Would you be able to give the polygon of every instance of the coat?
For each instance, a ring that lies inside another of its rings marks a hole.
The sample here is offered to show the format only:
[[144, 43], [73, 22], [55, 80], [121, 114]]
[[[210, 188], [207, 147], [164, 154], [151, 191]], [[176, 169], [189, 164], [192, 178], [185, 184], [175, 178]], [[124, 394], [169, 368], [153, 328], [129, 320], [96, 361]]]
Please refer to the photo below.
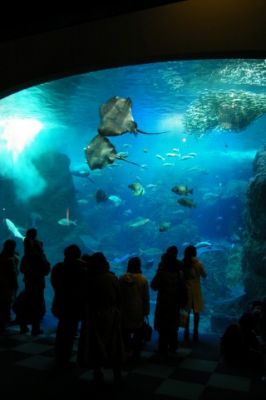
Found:
[[154, 328], [158, 331], [163, 330], [170, 330], [177, 329], [179, 324], [179, 319], [180, 309], [183, 303], [183, 289], [182, 274], [178, 271], [170, 271], [158, 270], [151, 282], [151, 289], [158, 291], [157, 299], [156, 304], [154, 324]]
[[184, 265], [184, 275], [187, 287], [188, 300], [186, 307], [189, 313], [192, 309], [194, 313], [198, 313], [204, 310], [204, 302], [202, 292], [200, 279], [206, 277], [207, 275], [202, 263], [196, 258], [194, 258], [191, 265], [188, 266]]
[[123, 328], [128, 329], [137, 329], [143, 327], [144, 317], [148, 315], [150, 310], [149, 297], [149, 288], [147, 279], [140, 273], [124, 273], [119, 279], [120, 288], [121, 306], [122, 324]]
[[84, 264], [81, 260], [65, 261], [63, 262], [59, 262], [52, 268], [51, 277], [51, 283], [54, 290], [54, 295], [52, 307], [52, 312], [58, 319], [67, 318], [80, 320], [83, 315], [85, 293], [84, 292], [84, 281], [86, 277], [86, 274]]
[[124, 361], [125, 356], [121, 328], [120, 301], [120, 295], [118, 278], [111, 271], [107, 271], [97, 274], [89, 279], [88, 285], [87, 289], [89, 293], [85, 317], [82, 323], [81, 331], [78, 348], [78, 362], [81, 367], [95, 368], [98, 367], [114, 367], [121, 366]]

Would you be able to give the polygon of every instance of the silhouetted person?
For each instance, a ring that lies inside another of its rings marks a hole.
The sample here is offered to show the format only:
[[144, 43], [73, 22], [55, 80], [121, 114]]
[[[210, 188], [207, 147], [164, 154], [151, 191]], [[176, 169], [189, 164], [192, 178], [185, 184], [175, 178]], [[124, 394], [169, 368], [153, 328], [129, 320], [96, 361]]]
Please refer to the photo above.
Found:
[[257, 338], [255, 330], [255, 322], [254, 317], [251, 312], [247, 312], [242, 315], [237, 323], [232, 324], [227, 327], [221, 339], [220, 347], [222, 356], [224, 357], [224, 361], [231, 366], [242, 367], [246, 367], [259, 370], [262, 374], [264, 370], [264, 359], [261, 346]]
[[51, 283], [54, 290], [54, 296], [52, 308], [53, 314], [58, 318], [58, 322], [56, 334], [55, 349], [55, 353], [57, 365], [61, 367], [68, 367], [72, 353], [74, 341], [77, 330], [79, 321], [83, 318], [84, 296], [84, 292], [83, 288], [85, 275], [85, 263], [80, 259], [81, 255], [80, 249], [77, 245], [73, 244], [64, 249], [64, 261], [58, 263], [52, 268], [51, 277]]
[[184, 283], [181, 268], [177, 267], [177, 262], [176, 257], [171, 251], [163, 254], [156, 274], [151, 281], [151, 289], [158, 291], [156, 303], [154, 327], [159, 332], [159, 345], [158, 349], [161, 356], [167, 356], [168, 352], [176, 352], [178, 345], [178, 329], [180, 309], [186, 300], [184, 297]]
[[149, 296], [149, 288], [147, 278], [142, 274], [141, 267], [141, 261], [139, 257], [131, 257], [128, 261], [127, 273], [123, 274], [119, 279], [121, 299], [121, 307], [122, 325], [123, 335], [127, 351], [133, 350], [132, 356], [134, 360], [138, 360], [140, 356], [143, 339], [143, 330], [144, 318], [148, 316], [150, 311]]
[[93, 369], [95, 381], [99, 383], [103, 381], [103, 375], [102, 368], [109, 367], [113, 369], [114, 379], [117, 383], [121, 381], [121, 370], [124, 357], [124, 349], [121, 329], [120, 298], [119, 283], [118, 279], [109, 269], [109, 264], [103, 253], [97, 252], [92, 255], [92, 260], [93, 276], [88, 279], [88, 286], [86, 291], [89, 295], [86, 310], [85, 320], [82, 323], [79, 345], [79, 352], [80, 356], [79, 361], [82, 365]]
[[197, 250], [195, 246], [190, 245], [184, 249], [184, 257], [183, 261], [184, 269], [184, 277], [186, 282], [188, 295], [188, 300], [186, 308], [187, 308], [188, 314], [187, 324], [185, 328], [185, 340], [189, 341], [189, 331], [190, 313], [192, 309], [194, 316], [193, 341], [198, 342], [199, 338], [198, 330], [199, 328], [200, 312], [204, 311], [204, 305], [200, 281], [201, 277], [205, 278], [207, 274], [204, 269], [203, 265], [197, 258]]
[[37, 229], [31, 228], [26, 232], [26, 236], [24, 240], [24, 255], [22, 258], [20, 266], [20, 270], [24, 275], [24, 282], [25, 286], [24, 297], [24, 304], [22, 309], [17, 316], [21, 329], [21, 333], [26, 333], [28, 330], [27, 324], [31, 324], [32, 326], [31, 334], [34, 336], [43, 333], [40, 326], [41, 321], [45, 312], [45, 301], [44, 297], [45, 277], [50, 273], [50, 264], [47, 259], [43, 250], [43, 243], [37, 239]]
[[2, 251], [0, 254], [0, 333], [5, 330], [7, 324], [10, 320], [11, 314], [11, 307], [16, 295], [16, 293], [18, 286], [17, 280], [18, 270], [18, 264], [19, 260], [16, 251], [16, 244], [15, 240], [8, 239], [4, 242]]

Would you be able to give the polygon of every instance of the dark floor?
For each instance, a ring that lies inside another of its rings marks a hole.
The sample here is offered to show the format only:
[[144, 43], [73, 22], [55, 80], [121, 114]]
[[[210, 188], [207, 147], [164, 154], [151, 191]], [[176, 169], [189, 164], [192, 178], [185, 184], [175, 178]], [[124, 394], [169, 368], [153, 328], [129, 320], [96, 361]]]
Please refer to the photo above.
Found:
[[74, 399], [86, 396], [87, 399], [104, 397], [108, 398], [127, 399], [139, 398], [152, 399], [190, 399], [211, 400], [266, 399], [266, 385], [256, 371], [236, 370], [226, 367], [219, 358], [219, 352], [218, 347], [219, 339], [218, 335], [202, 335], [200, 343], [185, 347], [181, 339], [179, 349], [176, 355], [172, 356], [166, 361], [162, 362], [155, 357], [156, 343], [156, 335], [153, 340], [143, 351], [141, 363], [137, 366], [127, 365], [123, 371], [124, 383], [121, 387], [113, 384], [111, 371], [105, 370], [105, 384], [98, 387], [93, 383], [91, 372], [77, 367], [75, 363], [77, 342], [75, 346], [75, 351], [73, 355], [73, 368], [63, 371], [55, 368], [53, 347], [54, 341], [54, 333], [33, 338], [29, 334], [19, 335], [17, 327], [11, 327], [5, 334], [0, 337], [0, 367], [1, 371], [0, 380], [0, 393], [2, 399], [11, 398], [11, 395], [26, 396], [27, 399], [48, 399], [57, 397], [61, 399], [70, 397]]

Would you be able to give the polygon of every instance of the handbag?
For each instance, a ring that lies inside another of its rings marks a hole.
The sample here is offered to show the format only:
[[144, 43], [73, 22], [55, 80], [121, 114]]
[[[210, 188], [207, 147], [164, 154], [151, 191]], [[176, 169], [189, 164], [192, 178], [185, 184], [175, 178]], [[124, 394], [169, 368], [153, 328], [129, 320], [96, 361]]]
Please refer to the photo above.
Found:
[[149, 322], [149, 321], [148, 317], [145, 317], [143, 325], [142, 332], [143, 341], [145, 342], [149, 342], [151, 340], [152, 336], [152, 332], [153, 330]]

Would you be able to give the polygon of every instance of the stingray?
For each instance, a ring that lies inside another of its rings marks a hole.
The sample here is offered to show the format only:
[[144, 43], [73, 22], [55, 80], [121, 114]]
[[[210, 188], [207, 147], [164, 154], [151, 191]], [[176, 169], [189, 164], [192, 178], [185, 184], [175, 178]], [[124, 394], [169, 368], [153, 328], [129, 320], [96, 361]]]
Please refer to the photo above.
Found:
[[87, 162], [91, 170], [96, 169], [101, 169], [108, 165], [113, 163], [118, 159], [134, 165], [142, 166], [132, 161], [126, 160], [124, 155], [117, 152], [114, 146], [107, 138], [100, 135], [96, 135], [88, 145], [85, 149], [85, 154]]
[[131, 133], [138, 134], [136, 133], [149, 134], [160, 134], [164, 132], [152, 133], [144, 132], [138, 128], [137, 124], [134, 120], [132, 114], [131, 107], [132, 109], [132, 102], [130, 98], [125, 98], [114, 96], [105, 103], [100, 106], [100, 116], [101, 120], [100, 125], [98, 129], [99, 134], [103, 136], [118, 136], [122, 135], [126, 133]]

